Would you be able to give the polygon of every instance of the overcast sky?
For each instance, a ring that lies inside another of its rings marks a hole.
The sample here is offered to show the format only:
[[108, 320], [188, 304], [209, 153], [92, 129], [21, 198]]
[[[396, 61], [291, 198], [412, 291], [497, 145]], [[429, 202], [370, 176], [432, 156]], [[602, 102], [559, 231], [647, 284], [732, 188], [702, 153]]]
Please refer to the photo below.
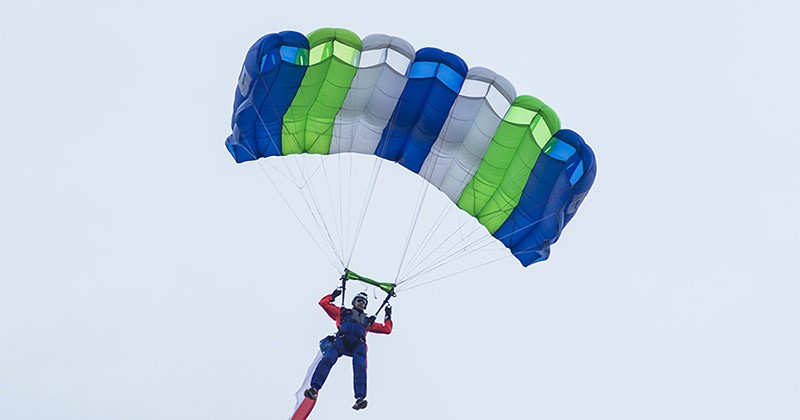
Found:
[[[286, 419], [319, 339], [334, 329], [316, 301], [336, 286], [338, 274], [265, 180], [258, 165], [236, 165], [225, 149], [235, 85], [246, 49], [263, 34], [291, 29], [306, 33], [323, 26], [400, 36], [419, 48], [433, 45], [459, 54], [471, 66], [487, 66], [511, 80], [519, 92], [537, 96], [557, 110], [564, 127], [579, 131], [596, 152], [599, 170], [594, 188], [546, 262], [523, 269], [511, 258], [399, 294], [395, 304], [395, 333], [370, 337], [368, 410], [353, 413], [350, 359], [342, 359], [335, 367], [311, 418], [432, 419], [457, 418], [615, 419], [800, 419], [800, 288], [796, 266], [800, 244], [800, 178], [796, 170], [800, 108], [800, 17], [793, 1], [727, 1], [485, 2], [477, 7], [454, 2], [226, 2], [131, 1], [24, 1], [0, 7], [0, 419], [61, 419]], [[411, 214], [378, 194], [355, 258], [370, 273], [395, 272], [397, 262], [395, 230], [404, 235]], [[389, 163], [376, 190], [405, 190], [411, 178]], [[422, 221], [439, 214], [422, 212]]]

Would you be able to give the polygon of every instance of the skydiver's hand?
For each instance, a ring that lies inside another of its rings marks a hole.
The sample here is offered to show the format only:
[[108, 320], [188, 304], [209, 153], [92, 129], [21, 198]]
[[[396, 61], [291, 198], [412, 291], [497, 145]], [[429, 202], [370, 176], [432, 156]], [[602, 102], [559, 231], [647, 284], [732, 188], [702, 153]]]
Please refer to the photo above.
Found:
[[342, 294], [342, 286], [338, 287], [331, 293], [331, 296], [332, 300]]
[[391, 305], [387, 305], [385, 309], [385, 320], [391, 320], [392, 313], [392, 309]]

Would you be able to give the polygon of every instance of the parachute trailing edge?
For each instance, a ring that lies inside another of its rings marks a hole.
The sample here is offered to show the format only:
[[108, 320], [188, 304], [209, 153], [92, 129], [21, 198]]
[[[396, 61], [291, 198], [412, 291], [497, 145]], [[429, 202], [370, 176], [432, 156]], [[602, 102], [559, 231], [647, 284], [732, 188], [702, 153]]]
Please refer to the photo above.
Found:
[[264, 36], [248, 50], [236, 88], [231, 136], [224, 143], [237, 163], [269, 157], [308, 153], [314, 154], [359, 153], [397, 162], [443, 192], [459, 208], [476, 219], [525, 266], [547, 259], [552, 245], [575, 214], [594, 182], [597, 167], [593, 151], [577, 133], [562, 128], [558, 115], [535, 96], [518, 95], [511, 82], [486, 67], [469, 67], [459, 56], [430, 46], [417, 50], [402, 38], [379, 34], [361, 38], [347, 29], [322, 28], [305, 35], [290, 30]]

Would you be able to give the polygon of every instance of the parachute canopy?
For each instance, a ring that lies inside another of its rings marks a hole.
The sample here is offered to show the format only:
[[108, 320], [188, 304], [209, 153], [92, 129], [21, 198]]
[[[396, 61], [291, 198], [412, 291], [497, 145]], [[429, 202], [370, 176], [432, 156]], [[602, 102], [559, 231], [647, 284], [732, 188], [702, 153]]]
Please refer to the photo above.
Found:
[[576, 132], [563, 129], [556, 113], [536, 97], [518, 94], [509, 80], [484, 67], [470, 67], [455, 54], [429, 47], [416, 50], [406, 40], [386, 35], [371, 35], [362, 39], [347, 29], [322, 28], [307, 35], [288, 31], [263, 36], [248, 50], [235, 93], [232, 133], [225, 143], [236, 162], [296, 154], [320, 154], [358, 153], [396, 162], [442, 191], [456, 206], [473, 217], [525, 266], [548, 258], [551, 244], [555, 243], [591, 188], [597, 170], [593, 151]]

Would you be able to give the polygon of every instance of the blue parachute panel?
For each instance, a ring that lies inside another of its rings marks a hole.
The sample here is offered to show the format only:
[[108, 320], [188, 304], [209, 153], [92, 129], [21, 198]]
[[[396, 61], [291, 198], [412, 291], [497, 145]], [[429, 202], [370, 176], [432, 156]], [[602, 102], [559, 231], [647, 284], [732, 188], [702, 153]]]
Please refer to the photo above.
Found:
[[258, 40], [248, 51], [239, 79], [234, 101], [234, 112], [232, 122], [233, 133], [226, 141], [226, 146], [237, 162], [242, 162], [275, 155], [281, 155], [281, 134], [283, 117], [295, 96], [307, 69], [309, 44], [305, 36], [297, 32], [285, 31], [276, 34], [269, 34]]
[[375, 153], [376, 155], [386, 159], [396, 161], [417, 174], [440, 132], [464, 81], [468, 68], [465, 62], [456, 55], [434, 48], [422, 48], [417, 52], [409, 74], [409, 78], [388, 125], [384, 131]]
[[596, 173], [594, 154], [578, 134], [570, 130], [561, 130], [554, 135], [557, 140], [554, 146], [540, 155], [531, 173], [524, 189], [519, 203], [501, 227], [493, 235], [510, 249], [516, 258], [525, 266], [547, 259], [550, 252], [550, 246], [557, 241], [563, 229], [572, 217], [593, 183]]

